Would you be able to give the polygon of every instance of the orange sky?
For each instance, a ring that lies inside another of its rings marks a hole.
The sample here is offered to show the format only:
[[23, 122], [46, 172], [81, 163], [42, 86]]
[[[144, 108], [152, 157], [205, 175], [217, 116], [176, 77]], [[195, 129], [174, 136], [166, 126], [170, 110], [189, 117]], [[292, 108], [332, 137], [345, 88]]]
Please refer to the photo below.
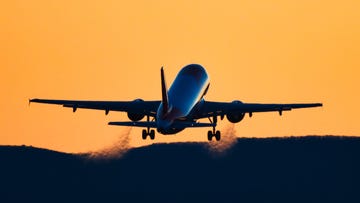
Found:
[[[359, 117], [360, 113], [359, 79], [360, 73], [360, 1], [259, 1], [221, 1], [221, 4], [210, 1], [127, 1], [55, 1], [49, 0], [17, 1], [0, 2], [0, 84], [2, 96], [0, 103], [0, 145], [31, 145], [69, 152], [82, 152], [99, 149], [114, 142], [124, 132], [124, 127], [108, 126], [107, 122], [128, 119], [124, 113], [112, 112], [106, 117], [102, 111], [83, 110], [79, 109], [74, 115], [71, 110], [57, 106], [33, 104], [28, 108], [28, 98], [109, 100], [132, 100], [138, 97], [147, 100], [160, 99], [160, 67], [164, 66], [169, 87], [181, 66], [191, 63], [201, 63], [207, 70], [212, 81], [206, 100], [230, 101], [237, 99], [246, 102], [282, 103], [303, 102], [323, 102], [325, 107], [287, 112], [281, 117], [276, 113], [255, 114], [251, 119], [247, 117], [235, 126], [239, 137], [261, 137], [317, 134], [350, 135], [360, 135]], [[175, 136], [165, 136], [157, 134], [156, 142], [197, 140], [206, 141], [207, 128], [193, 130], [188, 129]], [[135, 146], [154, 142], [141, 140], [141, 129], [131, 129], [131, 144]], [[225, 120], [220, 123], [219, 130], [227, 125], [229, 121]]]

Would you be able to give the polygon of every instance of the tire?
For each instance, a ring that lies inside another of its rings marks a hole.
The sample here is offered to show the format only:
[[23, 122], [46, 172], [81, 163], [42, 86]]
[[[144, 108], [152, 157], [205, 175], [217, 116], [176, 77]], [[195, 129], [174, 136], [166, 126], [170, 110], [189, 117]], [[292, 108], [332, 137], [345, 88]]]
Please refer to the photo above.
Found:
[[208, 141], [212, 141], [212, 137], [213, 137], [212, 131], [208, 131], [208, 136], [207, 134]]
[[155, 131], [153, 130], [150, 131], [150, 136], [151, 140], [154, 140], [155, 138]]
[[142, 132], [142, 139], [145, 140], [146, 140], [147, 135], [147, 131], [144, 129]]
[[216, 131], [215, 137], [217, 141], [220, 141], [221, 137], [221, 135], [220, 131]]

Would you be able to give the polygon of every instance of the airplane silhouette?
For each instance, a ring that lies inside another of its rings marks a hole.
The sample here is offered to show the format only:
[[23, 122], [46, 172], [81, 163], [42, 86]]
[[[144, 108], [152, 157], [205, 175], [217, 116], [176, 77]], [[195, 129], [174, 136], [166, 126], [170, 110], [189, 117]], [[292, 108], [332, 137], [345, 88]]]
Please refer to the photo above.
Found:
[[[61, 105], [64, 107], [72, 108], [74, 113], [79, 108], [100, 110], [104, 110], [106, 115], [111, 111], [118, 111], [127, 112], [127, 116], [132, 121], [109, 122], [108, 125], [143, 127], [142, 138], [146, 139], [148, 135], [153, 140], [155, 137], [155, 131], [151, 128], [156, 128], [159, 133], [166, 135], [178, 133], [186, 128], [203, 127], [210, 127], [213, 129], [208, 131], [207, 137], [210, 142], [214, 136], [218, 142], [221, 138], [221, 133], [216, 128], [219, 116], [222, 121], [225, 116], [232, 123], [238, 123], [243, 119], [246, 113], [251, 117], [254, 112], [263, 112], [278, 111], [281, 116], [283, 111], [299, 108], [322, 107], [322, 103], [283, 104], [268, 104], [246, 103], [236, 100], [229, 102], [223, 102], [205, 101], [204, 98], [209, 88], [209, 77], [205, 70], [201, 65], [195, 64], [191, 64], [182, 68], [176, 77], [169, 90], [167, 90], [163, 67], [161, 70], [161, 79], [162, 101], [145, 101], [141, 99], [136, 99], [133, 101], [91, 101], [69, 100], [30, 99], [29, 102], [43, 103]], [[197, 119], [208, 118], [210, 123], [205, 123], [197, 122]], [[146, 116], [146, 122], [141, 120]]]

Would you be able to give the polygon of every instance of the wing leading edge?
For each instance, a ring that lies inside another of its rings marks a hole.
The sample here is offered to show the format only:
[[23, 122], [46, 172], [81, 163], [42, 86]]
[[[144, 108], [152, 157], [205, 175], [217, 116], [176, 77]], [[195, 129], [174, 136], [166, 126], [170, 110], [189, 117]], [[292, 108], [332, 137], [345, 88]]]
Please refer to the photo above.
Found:
[[[283, 111], [289, 111], [293, 109], [302, 108], [306, 108], [321, 107], [323, 103], [309, 103], [287, 104], [267, 104], [253, 103], [231, 102], [222, 102], [204, 101], [200, 108], [194, 117], [199, 118], [205, 118], [213, 116], [221, 116], [225, 115], [229, 113], [247, 113], [251, 114], [257, 112], [268, 112], [277, 111], [281, 115]], [[111, 111], [119, 111], [133, 113], [140, 113], [149, 116], [155, 117], [157, 109], [161, 101], [139, 101], [141, 102], [133, 101], [96, 101], [74, 100], [62, 100], [40, 99], [31, 99], [28, 103], [42, 103], [49, 104], [62, 105], [63, 107], [72, 108], [74, 113], [78, 108], [89, 109], [104, 110], [106, 115]], [[134, 126], [132, 121], [130, 125], [130, 126]]]
[[106, 115], [111, 111], [119, 111], [133, 113], [139, 113], [150, 116], [155, 116], [158, 107], [161, 101], [103, 101], [96, 101], [74, 100], [62, 100], [40, 99], [30, 99], [28, 103], [42, 103], [49, 104], [62, 105], [63, 107], [72, 108], [74, 113], [78, 108], [89, 109], [104, 110]]
[[249, 113], [250, 115], [255, 112], [265, 112], [278, 111], [281, 115], [283, 111], [289, 111], [293, 109], [302, 108], [306, 108], [321, 107], [323, 103], [309, 103], [287, 104], [265, 104], [253, 103], [231, 102], [219, 102], [205, 101], [199, 111], [199, 118], [210, 117], [208, 116], [218, 115], [222, 116], [228, 113]]

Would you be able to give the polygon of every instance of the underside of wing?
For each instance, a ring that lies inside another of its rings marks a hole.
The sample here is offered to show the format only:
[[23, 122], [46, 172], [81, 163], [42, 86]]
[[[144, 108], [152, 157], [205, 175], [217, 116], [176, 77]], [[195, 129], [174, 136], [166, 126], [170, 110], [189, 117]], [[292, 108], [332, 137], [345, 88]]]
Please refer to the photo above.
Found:
[[74, 113], [78, 108], [89, 109], [104, 110], [107, 115], [111, 111], [120, 111], [124, 112], [135, 113], [152, 116], [155, 116], [158, 107], [161, 101], [144, 101], [139, 99], [132, 101], [95, 101], [73, 100], [61, 100], [39, 99], [30, 99], [29, 102], [50, 104], [61, 105], [68, 108], [72, 108]]
[[286, 104], [270, 104], [248, 103], [243, 103], [238, 101], [232, 102], [217, 102], [205, 101], [199, 109], [196, 115], [197, 118], [201, 118], [215, 116], [223, 116], [230, 113], [249, 113], [251, 114], [255, 112], [265, 112], [278, 111], [281, 115], [282, 111], [289, 111], [293, 109], [302, 108], [322, 107], [322, 103], [308, 103]]

